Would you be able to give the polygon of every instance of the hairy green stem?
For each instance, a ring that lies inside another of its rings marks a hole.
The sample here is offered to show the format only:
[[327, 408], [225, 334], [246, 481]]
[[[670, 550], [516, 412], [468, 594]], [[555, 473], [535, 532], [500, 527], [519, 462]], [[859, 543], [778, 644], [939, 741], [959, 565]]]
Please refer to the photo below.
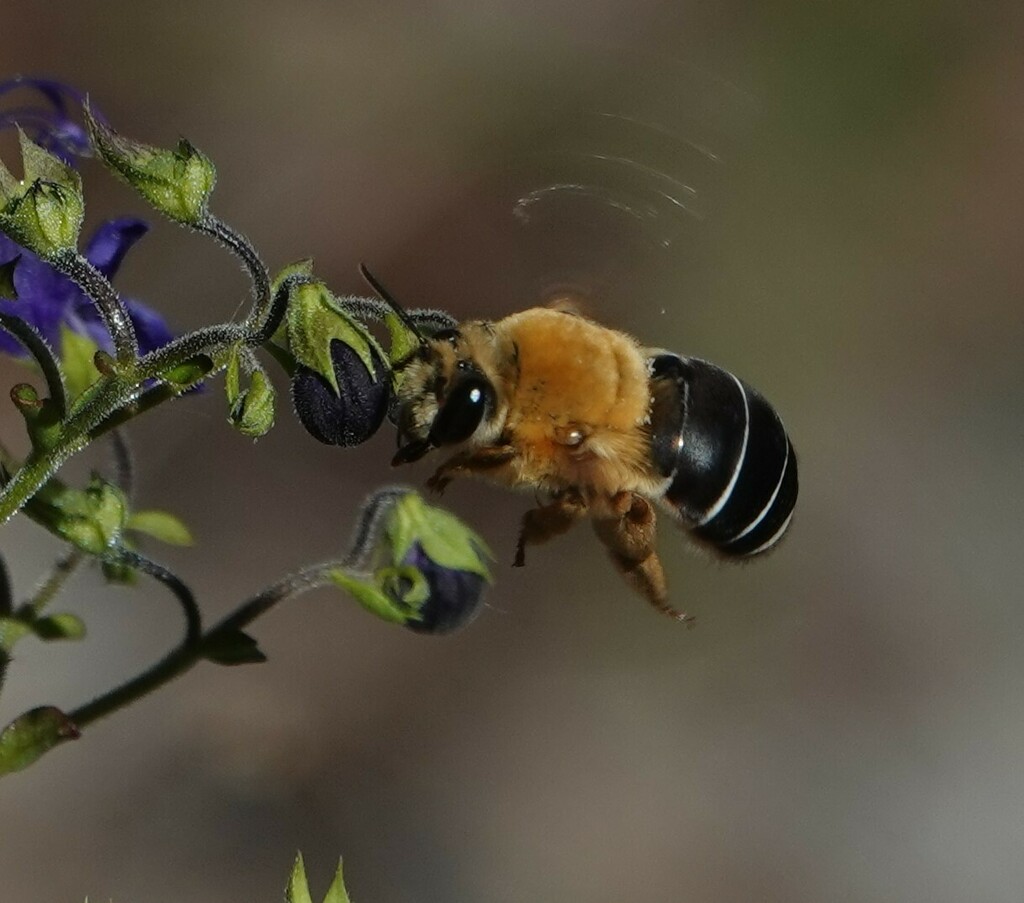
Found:
[[266, 318], [271, 302], [270, 280], [269, 273], [255, 249], [246, 237], [229, 226], [211, 213], [207, 212], [201, 221], [194, 228], [217, 239], [241, 260], [251, 278], [254, 303], [252, 310], [246, 321], [251, 330], [256, 331], [260, 322]]
[[112, 339], [117, 361], [124, 366], [137, 360], [139, 350], [135, 330], [125, 305], [107, 278], [84, 257], [75, 251], [68, 250], [59, 252], [47, 258], [47, 262], [60, 272], [72, 279], [94, 303]]

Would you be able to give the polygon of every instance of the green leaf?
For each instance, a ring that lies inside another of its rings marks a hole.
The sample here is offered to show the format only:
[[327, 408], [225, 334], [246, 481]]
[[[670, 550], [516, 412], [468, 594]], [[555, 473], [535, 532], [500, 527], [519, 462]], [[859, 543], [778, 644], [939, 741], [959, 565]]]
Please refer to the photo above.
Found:
[[17, 300], [17, 292], [14, 281], [14, 274], [21, 257], [20, 253], [12, 259], [0, 265], [0, 298], [11, 300]]
[[367, 610], [386, 621], [404, 624], [413, 613], [397, 604], [380, 586], [375, 583], [348, 573], [340, 569], [335, 569], [329, 574], [331, 581], [350, 594]]
[[346, 891], [343, 878], [343, 861], [339, 859], [338, 866], [333, 880], [322, 903], [351, 903], [350, 899]]
[[312, 903], [308, 887], [302, 855], [298, 852], [286, 890], [286, 903]]
[[218, 630], [211, 634], [203, 643], [204, 657], [214, 663], [226, 666], [261, 663], [266, 661], [267, 657], [259, 648], [256, 640], [241, 630]]
[[21, 639], [32, 632], [32, 628], [25, 620], [20, 617], [5, 616], [0, 618], [0, 649], [10, 650]]
[[95, 365], [95, 356], [99, 346], [88, 337], [79, 334], [62, 324], [60, 329], [61, 341], [61, 363], [64, 371], [66, 388], [71, 401], [77, 398], [100, 378], [100, 374]]
[[322, 282], [298, 284], [292, 288], [286, 316], [289, 348], [298, 362], [318, 373], [326, 379], [336, 394], [340, 394], [334, 370], [330, 347], [332, 340], [339, 340], [353, 349], [371, 374], [377, 373], [371, 348], [376, 350], [384, 358], [375, 341], [363, 326], [346, 314]]
[[78, 616], [68, 613], [61, 613], [38, 618], [32, 624], [32, 630], [38, 638], [45, 641], [82, 639], [86, 634], [86, 628], [84, 623]]
[[200, 225], [206, 217], [208, 202], [216, 180], [216, 173], [212, 162], [185, 139], [181, 139], [173, 150], [162, 149], [138, 142], [120, 135], [104, 124], [98, 122], [86, 107], [86, 118], [93, 144], [105, 164], [119, 174], [155, 208], [175, 221], [191, 225]]
[[0, 231], [44, 258], [50, 258], [62, 250], [75, 250], [84, 212], [80, 175], [61, 160], [30, 140], [20, 129], [19, 133], [25, 178], [19, 181], [0, 163]]
[[51, 749], [68, 740], [77, 739], [79, 732], [76, 726], [62, 711], [52, 706], [42, 706], [26, 712], [7, 725], [0, 734], [0, 775], [11, 773], [26, 768]]
[[125, 529], [148, 535], [168, 545], [183, 546], [189, 546], [193, 544], [194, 540], [186, 525], [178, 518], [166, 511], [150, 509], [135, 512], [130, 515], [125, 525]]

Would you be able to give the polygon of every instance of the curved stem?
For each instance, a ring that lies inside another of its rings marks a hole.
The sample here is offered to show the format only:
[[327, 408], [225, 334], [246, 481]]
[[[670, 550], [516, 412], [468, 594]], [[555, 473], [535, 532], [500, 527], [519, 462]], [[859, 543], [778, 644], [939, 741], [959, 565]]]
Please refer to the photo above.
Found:
[[256, 329], [258, 323], [266, 317], [271, 301], [270, 280], [268, 271], [255, 249], [245, 236], [230, 227], [211, 213], [207, 213], [199, 224], [194, 225], [197, 230], [213, 237], [223, 244], [242, 261], [251, 279], [254, 302], [253, 308], [246, 321], [251, 328]]
[[58, 407], [61, 420], [65, 417], [67, 404], [63, 374], [54, 353], [42, 336], [27, 322], [21, 318], [0, 312], [0, 326], [13, 335], [26, 349], [39, 365], [45, 379], [50, 397]]
[[187, 672], [204, 658], [205, 650], [223, 634], [241, 629], [283, 599], [329, 583], [331, 570], [341, 566], [341, 562], [328, 562], [298, 572], [285, 578], [252, 598], [210, 630], [190, 642], [188, 637], [160, 661], [139, 675], [88, 703], [68, 713], [68, 717], [79, 729], [130, 704]]
[[187, 585], [166, 568], [132, 550], [121, 547], [114, 550], [108, 559], [113, 563], [125, 565], [148, 575], [165, 585], [179, 601], [185, 618], [186, 628], [183, 646], [192, 647], [198, 644], [202, 636], [201, 614], [193, 596]]
[[85, 258], [74, 251], [62, 251], [47, 258], [47, 262], [60, 272], [72, 279], [94, 303], [113, 341], [117, 361], [122, 365], [131, 363], [137, 359], [139, 351], [135, 330], [126, 307], [108, 279]]

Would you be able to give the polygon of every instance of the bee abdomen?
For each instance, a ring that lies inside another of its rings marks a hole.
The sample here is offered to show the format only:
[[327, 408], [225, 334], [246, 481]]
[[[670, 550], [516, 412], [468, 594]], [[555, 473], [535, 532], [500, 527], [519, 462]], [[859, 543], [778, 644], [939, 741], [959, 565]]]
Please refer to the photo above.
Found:
[[728, 556], [749, 556], [765, 551], [777, 543], [790, 523], [798, 492], [796, 455], [779, 416], [764, 397], [730, 373], [705, 361], [662, 353], [651, 360], [653, 462], [668, 483], [663, 499], [678, 512], [695, 536]]

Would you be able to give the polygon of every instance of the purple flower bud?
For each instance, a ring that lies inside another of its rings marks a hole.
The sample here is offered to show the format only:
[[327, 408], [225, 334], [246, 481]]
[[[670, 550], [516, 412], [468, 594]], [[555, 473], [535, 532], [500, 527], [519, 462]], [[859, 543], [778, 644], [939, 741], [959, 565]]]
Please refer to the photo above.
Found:
[[444, 633], [453, 631], [470, 622], [477, 614], [487, 580], [480, 574], [443, 567], [430, 558], [419, 543], [414, 543], [405, 556], [403, 564], [417, 568], [426, 579], [429, 589], [429, 595], [419, 609], [420, 620], [410, 618], [405, 624], [411, 630], [424, 633]]
[[340, 390], [338, 395], [325, 377], [311, 369], [299, 364], [292, 379], [292, 398], [297, 415], [308, 432], [321, 443], [350, 447], [363, 443], [379, 429], [389, 406], [391, 390], [388, 369], [375, 350], [371, 348], [375, 373], [370, 373], [358, 353], [342, 341], [333, 339], [330, 346], [335, 378]]

